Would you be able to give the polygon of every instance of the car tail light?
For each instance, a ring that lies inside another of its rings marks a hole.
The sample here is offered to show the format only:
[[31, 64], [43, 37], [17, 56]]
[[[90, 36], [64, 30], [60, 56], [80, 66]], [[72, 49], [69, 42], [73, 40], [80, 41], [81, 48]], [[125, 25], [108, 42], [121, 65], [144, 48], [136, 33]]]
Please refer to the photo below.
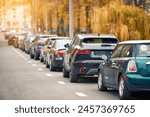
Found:
[[137, 67], [135, 61], [131, 60], [128, 62], [128, 72], [137, 72]]
[[76, 50], [76, 52], [74, 53], [79, 54], [90, 54], [91, 52], [91, 50]]
[[43, 45], [45, 43], [41, 42], [37, 42], [38, 45]]
[[55, 51], [55, 53], [53, 54], [57, 55], [64, 54], [64, 51], [60, 50], [61, 51]]
[[87, 68], [86, 67], [82, 67], [82, 65], [79, 69], [79, 71], [80, 73], [88, 71], [87, 70]]

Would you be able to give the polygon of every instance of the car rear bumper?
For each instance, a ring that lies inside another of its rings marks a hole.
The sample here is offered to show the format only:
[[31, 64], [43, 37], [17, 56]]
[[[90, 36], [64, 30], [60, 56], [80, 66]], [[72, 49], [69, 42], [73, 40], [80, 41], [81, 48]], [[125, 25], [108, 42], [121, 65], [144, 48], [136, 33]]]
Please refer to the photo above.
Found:
[[58, 68], [62, 68], [63, 66], [63, 60], [53, 60], [51, 64], [55, 67]]
[[74, 62], [73, 65], [75, 73], [76, 74], [80, 77], [98, 77], [98, 68], [101, 62], [100, 60], [97, 61], [93, 60], [95, 61], [90, 61], [86, 60], [88, 61], [82, 61]]
[[37, 50], [36, 51], [36, 56], [39, 57], [40, 57], [41, 50], [39, 49]]
[[150, 91], [150, 77], [144, 77], [140, 75], [134, 74], [127, 74], [127, 81], [126, 81], [128, 89], [131, 91]]

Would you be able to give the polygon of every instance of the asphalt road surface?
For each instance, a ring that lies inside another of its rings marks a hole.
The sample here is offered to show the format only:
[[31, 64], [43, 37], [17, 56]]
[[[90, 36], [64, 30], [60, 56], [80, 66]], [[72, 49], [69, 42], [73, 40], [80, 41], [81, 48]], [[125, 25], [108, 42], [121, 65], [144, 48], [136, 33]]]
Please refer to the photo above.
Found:
[[[44, 64], [39, 61], [36, 61], [32, 59], [30, 59], [29, 55], [25, 53], [20, 50], [8, 45], [6, 39], [5, 41], [4, 36], [1, 32], [0, 37], [0, 99], [3, 100], [117, 100], [119, 99], [117, 91], [111, 90], [104, 92], [99, 92], [97, 88], [97, 81], [94, 79], [85, 79], [81, 81], [78, 83], [70, 83], [69, 79], [67, 78], [63, 78], [62, 76], [62, 72], [60, 71], [55, 72], [51, 72], [46, 68]], [[147, 95], [137, 96], [132, 99], [150, 99], [150, 96]]]

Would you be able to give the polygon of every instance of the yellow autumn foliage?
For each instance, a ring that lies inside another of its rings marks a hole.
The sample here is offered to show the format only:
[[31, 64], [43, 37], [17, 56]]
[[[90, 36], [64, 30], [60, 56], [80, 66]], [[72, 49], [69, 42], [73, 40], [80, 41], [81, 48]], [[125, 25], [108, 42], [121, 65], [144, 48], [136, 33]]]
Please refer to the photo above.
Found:
[[[111, 33], [118, 37], [121, 40], [119, 41], [128, 40], [139, 39], [141, 40], [146, 39], [150, 39], [150, 15], [149, 17], [142, 8], [140, 8], [132, 6], [127, 6], [125, 5], [120, 1], [115, 0], [104, 6], [100, 8], [96, 8], [95, 12], [98, 14], [95, 21], [96, 21], [95, 23], [99, 25], [93, 25], [92, 29], [96, 29], [97, 30], [92, 30], [96, 33], [100, 32], [101, 33]], [[95, 28], [98, 26], [100, 28]]]

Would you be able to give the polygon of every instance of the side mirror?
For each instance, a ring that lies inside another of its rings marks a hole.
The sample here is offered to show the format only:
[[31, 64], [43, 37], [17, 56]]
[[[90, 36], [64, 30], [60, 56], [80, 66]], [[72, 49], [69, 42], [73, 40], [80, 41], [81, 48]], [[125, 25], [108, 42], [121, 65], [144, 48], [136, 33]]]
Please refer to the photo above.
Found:
[[47, 48], [50, 49], [53, 47], [50, 45], [48, 45]]
[[70, 46], [70, 44], [68, 43], [64, 45], [65, 48], [69, 48]]

